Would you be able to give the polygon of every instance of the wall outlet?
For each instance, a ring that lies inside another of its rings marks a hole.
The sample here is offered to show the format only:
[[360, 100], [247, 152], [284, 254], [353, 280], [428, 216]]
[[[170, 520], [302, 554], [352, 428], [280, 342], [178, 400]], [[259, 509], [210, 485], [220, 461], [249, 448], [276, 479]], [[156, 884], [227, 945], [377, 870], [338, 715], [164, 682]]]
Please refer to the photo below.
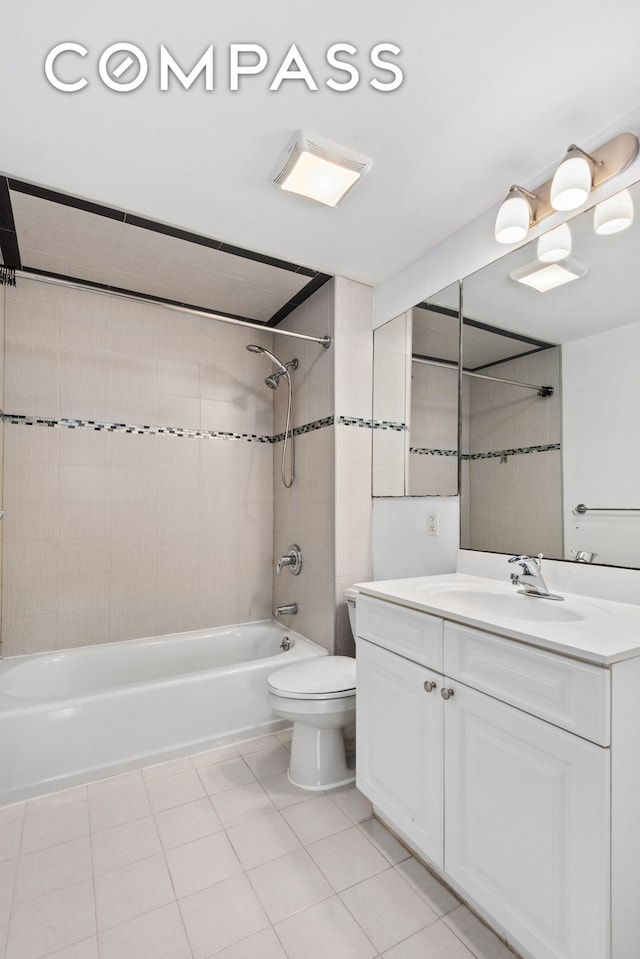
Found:
[[428, 513], [427, 521], [427, 534], [431, 536], [439, 536], [439, 513], [436, 511]]

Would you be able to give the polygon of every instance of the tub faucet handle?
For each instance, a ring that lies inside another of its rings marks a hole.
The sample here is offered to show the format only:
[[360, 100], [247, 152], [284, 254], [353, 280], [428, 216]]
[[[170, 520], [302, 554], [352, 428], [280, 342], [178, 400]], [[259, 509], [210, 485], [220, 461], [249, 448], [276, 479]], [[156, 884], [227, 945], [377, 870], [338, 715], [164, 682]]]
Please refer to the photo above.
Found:
[[288, 567], [290, 571], [293, 575], [298, 575], [302, 567], [302, 555], [301, 548], [296, 544], [292, 544], [287, 553], [278, 560], [276, 567], [276, 572], [279, 576], [284, 567]]

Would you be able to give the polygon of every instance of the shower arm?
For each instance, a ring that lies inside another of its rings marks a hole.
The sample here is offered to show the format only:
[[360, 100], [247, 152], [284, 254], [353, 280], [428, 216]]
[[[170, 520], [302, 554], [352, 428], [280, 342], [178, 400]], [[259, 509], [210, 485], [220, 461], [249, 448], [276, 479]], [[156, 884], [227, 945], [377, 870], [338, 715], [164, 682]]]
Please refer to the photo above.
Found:
[[135, 303], [146, 303], [156, 307], [190, 315], [198, 316], [245, 328], [259, 330], [307, 341], [316, 342], [326, 350], [332, 345], [332, 339], [330, 335], [320, 337], [272, 327], [264, 324], [241, 320], [204, 310], [156, 300], [151, 297], [143, 295], [136, 295], [111, 289], [104, 289], [87, 284], [80, 281], [70, 281], [65, 279], [33, 273], [28, 270], [20, 269], [15, 271], [16, 276], [26, 279], [79, 290], [96, 294], [105, 294]]

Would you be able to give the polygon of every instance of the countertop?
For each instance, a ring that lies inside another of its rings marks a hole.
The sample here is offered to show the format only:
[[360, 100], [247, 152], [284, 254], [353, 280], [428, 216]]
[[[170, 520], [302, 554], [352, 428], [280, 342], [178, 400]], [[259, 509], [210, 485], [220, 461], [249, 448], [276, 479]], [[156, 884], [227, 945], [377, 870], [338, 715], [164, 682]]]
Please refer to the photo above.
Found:
[[[640, 656], [640, 606], [563, 592], [563, 603], [520, 595], [510, 583], [488, 578], [459, 573], [441, 575], [355, 584], [360, 593], [487, 631], [602, 666]], [[473, 608], [473, 597], [475, 592], [483, 605], [490, 605], [493, 597], [498, 607], [503, 598], [510, 607], [509, 612]], [[565, 621], [542, 620], [535, 617], [564, 617]], [[464, 593], [462, 600], [455, 590]]]

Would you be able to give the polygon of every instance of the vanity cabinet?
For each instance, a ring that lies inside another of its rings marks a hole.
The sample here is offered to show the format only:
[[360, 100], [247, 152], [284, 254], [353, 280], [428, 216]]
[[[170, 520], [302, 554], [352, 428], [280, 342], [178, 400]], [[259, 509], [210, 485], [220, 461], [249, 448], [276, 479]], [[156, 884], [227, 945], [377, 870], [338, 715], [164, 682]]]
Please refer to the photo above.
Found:
[[[361, 595], [357, 607], [358, 692], [357, 696], [358, 788], [371, 799], [377, 812], [523, 955], [532, 959], [633, 959], [640, 950], [611, 947], [611, 866], [610, 670]], [[396, 647], [396, 636], [406, 636], [407, 624], [423, 615], [433, 644], [425, 656], [425, 643], [415, 643], [422, 653], [416, 662], [405, 640]]]

